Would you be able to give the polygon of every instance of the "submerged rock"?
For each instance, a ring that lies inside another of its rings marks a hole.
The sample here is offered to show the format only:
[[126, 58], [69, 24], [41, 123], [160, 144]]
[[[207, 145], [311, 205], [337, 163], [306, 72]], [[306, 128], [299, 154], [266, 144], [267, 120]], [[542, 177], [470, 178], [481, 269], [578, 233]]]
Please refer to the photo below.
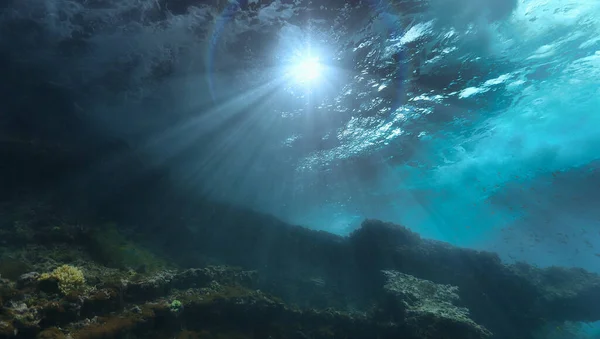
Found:
[[41, 275], [37, 272], [30, 272], [23, 274], [18, 278], [17, 283], [17, 287], [20, 288], [30, 287], [34, 286], [38, 283], [38, 279]]
[[519, 263], [511, 266], [511, 271], [521, 278], [525, 280], [535, 288], [537, 292], [535, 295], [536, 299], [535, 307], [532, 307], [531, 312], [542, 317], [548, 321], [567, 321], [590, 322], [597, 321], [600, 314], [600, 279], [599, 275], [579, 268], [552, 267], [540, 269], [524, 263]]
[[480, 339], [492, 337], [492, 333], [469, 318], [469, 312], [467, 308], [454, 305], [459, 301], [458, 288], [454, 286], [437, 284], [395, 271], [383, 271], [387, 279], [384, 288], [390, 298], [386, 306], [388, 312], [397, 314], [401, 325], [407, 328], [413, 336], [424, 339], [445, 338]]
[[[261, 324], [260, 333], [279, 334], [272, 326], [284, 326], [289, 337], [342, 338], [372, 338], [374, 332], [381, 338], [434, 338], [442, 332], [446, 339], [461, 338], [530, 339], [549, 323], [561, 325], [564, 321], [600, 321], [600, 276], [580, 269], [553, 268], [541, 269], [525, 264], [506, 265], [493, 253], [460, 248], [441, 242], [424, 239], [403, 226], [372, 220], [365, 221], [360, 228], [346, 238], [287, 224], [270, 216], [221, 204], [204, 201], [196, 219], [175, 208], [171, 212], [194, 222], [173, 225], [167, 232], [149, 234], [149, 229], [137, 230], [158, 240], [146, 249], [170, 265], [140, 271], [130, 267], [110, 267], [84, 242], [77, 248], [61, 241], [70, 237], [56, 238], [57, 243], [23, 247], [19, 244], [8, 248], [3, 255], [26, 261], [31, 271], [48, 272], [64, 263], [80, 267], [85, 275], [85, 285], [67, 294], [59, 292], [56, 280], [38, 280], [34, 272], [14, 278], [17, 282], [0, 279], [0, 320], [6, 333], [16, 330], [21, 338], [28, 338], [50, 327], [56, 327], [69, 333], [110, 320], [109, 324], [124, 324], [116, 319], [129, 318], [127, 327], [118, 331], [147, 334], [146, 321], [164, 322], [169, 336], [181, 329], [181, 320], [192, 331], [203, 331], [200, 327], [193, 329], [190, 324], [203, 317], [229, 328], [239, 323], [257, 322]], [[324, 327], [333, 326], [332, 321], [340, 322], [330, 336], [316, 334]], [[238, 332], [259, 331], [256, 327], [245, 325]], [[174, 299], [182, 303], [175, 313], [170, 306]], [[219, 263], [213, 266], [191, 264], [202, 262]], [[46, 227], [34, 228], [32, 232], [45, 232]], [[15, 306], [27, 304], [27, 312]], [[74, 231], [92, 226], [68, 228]], [[377, 311], [372, 312], [372, 306], [378, 303]], [[141, 224], [151, 224], [141, 217]], [[127, 254], [128, 246], [120, 250]]]
[[452, 287], [438, 285], [395, 272], [388, 272], [389, 278], [385, 290], [402, 308], [386, 308], [386, 313], [400, 309], [394, 324], [381, 320], [381, 312], [345, 312], [331, 308], [320, 310], [293, 306], [270, 294], [253, 288], [258, 278], [257, 272], [221, 266], [212, 266], [203, 268], [182, 270], [170, 270], [128, 280], [127, 272], [123, 272], [119, 284], [115, 285], [114, 276], [106, 276], [106, 280], [66, 295], [62, 293], [46, 293], [23, 285], [26, 297], [15, 298], [19, 293], [14, 293], [0, 311], [0, 338], [65, 338], [84, 339], [107, 338], [169, 338], [178, 336], [205, 338], [337, 338], [370, 339], [375, 336], [382, 339], [402, 338], [419, 339], [435, 338], [442, 332], [446, 339], [475, 339], [486, 338], [484, 330], [468, 319], [467, 311], [450, 304], [457, 298]]

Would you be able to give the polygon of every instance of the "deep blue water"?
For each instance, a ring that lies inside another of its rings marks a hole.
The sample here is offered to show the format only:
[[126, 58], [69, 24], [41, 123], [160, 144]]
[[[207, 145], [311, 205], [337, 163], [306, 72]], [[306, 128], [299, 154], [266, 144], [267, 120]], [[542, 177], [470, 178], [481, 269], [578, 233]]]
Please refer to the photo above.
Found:
[[[594, 0], [380, 1], [309, 11], [277, 1], [251, 13], [232, 2], [216, 7], [164, 8], [163, 1], [110, 1], [16, 0], [2, 11], [3, 33], [0, 42], [22, 66], [44, 66], [39, 78], [69, 91], [80, 116], [106, 133], [126, 139], [146, 162], [172, 167], [182, 185], [219, 199], [248, 206], [293, 223], [346, 235], [366, 217], [401, 223], [425, 236], [460, 245], [499, 252], [506, 261], [523, 260], [536, 264], [580, 266], [600, 273], [600, 2]], [[320, 69], [295, 69], [308, 60]]]

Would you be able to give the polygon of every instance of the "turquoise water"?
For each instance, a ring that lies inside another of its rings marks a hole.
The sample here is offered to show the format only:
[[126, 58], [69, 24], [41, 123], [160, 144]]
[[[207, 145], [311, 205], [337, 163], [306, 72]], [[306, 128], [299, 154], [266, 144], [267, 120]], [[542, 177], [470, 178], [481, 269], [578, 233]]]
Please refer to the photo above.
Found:
[[[200, 6], [157, 13], [156, 2], [84, 2], [23, 0], [2, 13], [3, 22], [18, 22], [24, 30], [15, 38], [3, 33], [0, 43], [11, 46], [11, 54], [22, 66], [45, 65], [37, 77], [56, 87], [70, 91], [72, 105], [81, 120], [91, 121], [96, 129], [127, 141], [143, 162], [168, 167], [183, 186], [211, 197], [251, 207], [292, 223], [345, 235], [357, 227], [364, 218], [376, 218], [403, 224], [424, 236], [463, 246], [496, 251], [507, 261], [524, 260], [541, 265], [573, 265], [600, 272], [600, 173], [600, 3], [594, 0], [442, 1], [416, 2], [366, 1], [356, 8], [347, 6], [303, 16], [293, 6], [278, 1], [262, 8], [252, 18], [233, 2], [218, 9]], [[316, 61], [318, 71], [302, 69], [308, 60]]]
[[[421, 72], [435, 73], [439, 68], [470, 63], [485, 71], [470, 77], [467, 71], [452, 74], [457, 85], [450, 88], [422, 87], [397, 108], [379, 104], [381, 86], [400, 86], [389, 75], [382, 79], [360, 73], [361, 66], [340, 71], [333, 61], [328, 78], [312, 86], [308, 94], [300, 95], [296, 105], [312, 100], [329, 103], [320, 92], [334, 91], [343, 78], [358, 82], [364, 77], [369, 89], [360, 105], [381, 114], [365, 114], [343, 103], [347, 96], [330, 104], [338, 110], [354, 110], [354, 115], [338, 128], [321, 132], [331, 119], [325, 104], [294, 107], [286, 103], [287, 111], [301, 117], [283, 122], [257, 118], [268, 132], [270, 125], [300, 132], [284, 138], [279, 145], [256, 143], [256, 148], [265, 149], [295, 166], [275, 176], [266, 175], [274, 163], [258, 158], [262, 170], [245, 172], [231, 189], [238, 193], [238, 202], [271, 212], [291, 222], [344, 234], [356, 227], [367, 216], [401, 223], [425, 236], [465, 246], [498, 251], [506, 261], [524, 260], [544, 266], [553, 264], [581, 266], [594, 271], [599, 271], [600, 233], [599, 188], [600, 128], [600, 4], [594, 1], [522, 1], [503, 19], [449, 30], [436, 19], [415, 19], [403, 30], [388, 29], [407, 18], [392, 10], [384, 10], [375, 15], [367, 34], [380, 53], [372, 59], [383, 64], [393, 52], [420, 37], [431, 37], [445, 48], [422, 61]], [[396, 69], [394, 74], [411, 74], [413, 67]], [[233, 195], [226, 186], [221, 192], [224, 199]], [[321, 137], [318, 142], [308, 140], [303, 134]], [[357, 92], [366, 88], [347, 86]], [[447, 37], [462, 35], [457, 41]], [[338, 52], [342, 61], [346, 52]], [[249, 158], [247, 164], [257, 163]]]

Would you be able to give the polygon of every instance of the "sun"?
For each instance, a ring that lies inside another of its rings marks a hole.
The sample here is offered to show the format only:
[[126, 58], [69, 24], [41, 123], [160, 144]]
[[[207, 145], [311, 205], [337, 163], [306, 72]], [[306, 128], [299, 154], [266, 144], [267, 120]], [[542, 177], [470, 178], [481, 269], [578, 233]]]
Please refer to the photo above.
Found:
[[319, 79], [322, 75], [323, 67], [318, 58], [313, 56], [307, 56], [302, 58], [293, 64], [288, 71], [288, 75], [292, 77], [297, 83], [304, 84], [313, 83]]

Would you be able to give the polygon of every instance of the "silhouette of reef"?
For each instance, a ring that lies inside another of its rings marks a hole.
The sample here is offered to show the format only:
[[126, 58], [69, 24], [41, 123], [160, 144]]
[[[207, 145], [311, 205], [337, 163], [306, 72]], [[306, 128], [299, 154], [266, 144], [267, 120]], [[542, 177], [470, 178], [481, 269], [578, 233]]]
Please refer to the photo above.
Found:
[[[166, 204], [160, 210], [147, 201], [139, 201], [147, 213], [141, 214], [133, 207], [111, 214], [123, 224], [80, 217], [44, 203], [4, 203], [0, 211], [0, 276], [0, 338], [415, 338], [475, 338], [528, 339], [543, 326], [569, 321], [594, 321], [600, 319], [600, 277], [583, 270], [554, 267], [542, 269], [523, 264], [505, 265], [492, 253], [459, 248], [438, 241], [426, 240], [403, 226], [367, 219], [358, 230], [345, 237], [286, 224], [270, 216], [224, 204], [200, 200], [191, 208], [175, 208]], [[62, 278], [46, 275], [62, 264], [84, 273], [85, 283], [65, 292], [58, 288]], [[172, 221], [167, 227], [157, 213], [176, 212], [180, 219], [163, 216]], [[135, 220], [145, 227], [135, 227]]]

